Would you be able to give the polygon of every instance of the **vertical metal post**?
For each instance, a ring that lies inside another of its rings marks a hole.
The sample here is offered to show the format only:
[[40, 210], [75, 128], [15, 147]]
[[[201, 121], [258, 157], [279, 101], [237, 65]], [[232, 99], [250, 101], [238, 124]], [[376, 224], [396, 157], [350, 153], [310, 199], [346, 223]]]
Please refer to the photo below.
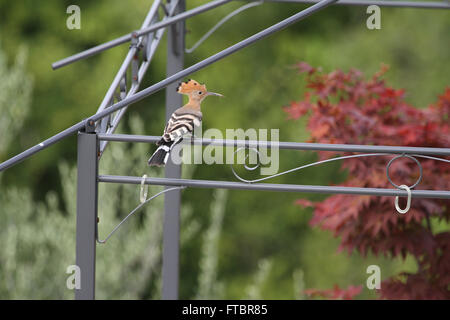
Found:
[[[163, 283], [162, 294], [162, 299], [167, 300], [173, 300], [178, 299], [179, 275], [179, 243], [180, 221], [180, 201], [181, 195], [180, 191], [172, 191], [165, 194], [165, 210], [163, 236], [163, 264], [162, 279]], [[184, 45], [185, 32], [184, 21], [181, 21], [168, 28], [167, 49], [167, 65], [166, 70], [167, 76], [173, 75], [183, 69], [184, 63]], [[166, 121], [168, 121], [172, 113], [182, 105], [182, 96], [176, 92], [177, 84], [171, 84], [166, 89]], [[170, 158], [166, 164], [165, 175], [168, 178], [181, 178], [181, 166], [173, 163]], [[176, 9], [175, 14], [179, 14], [185, 10], [185, 0], [180, 0]]]
[[98, 193], [97, 195], [98, 183], [97, 179], [98, 173], [98, 142], [96, 133], [90, 133], [78, 132], [78, 139], [77, 173], [77, 207], [76, 230], [76, 264], [79, 268], [80, 272], [80, 279], [81, 289], [75, 289], [75, 300], [90, 300], [95, 298], [95, 262], [96, 248], [97, 210]]

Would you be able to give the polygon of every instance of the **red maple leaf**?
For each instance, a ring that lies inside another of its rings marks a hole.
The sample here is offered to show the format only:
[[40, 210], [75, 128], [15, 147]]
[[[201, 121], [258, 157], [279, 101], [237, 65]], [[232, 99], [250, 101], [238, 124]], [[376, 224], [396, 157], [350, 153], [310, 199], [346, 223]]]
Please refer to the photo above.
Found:
[[[311, 141], [321, 143], [335, 143], [450, 148], [450, 87], [445, 89], [444, 93], [438, 97], [438, 101], [425, 109], [414, 108], [404, 101], [404, 90], [388, 87], [382, 77], [389, 68], [384, 66], [368, 80], [356, 69], [346, 73], [340, 70], [326, 73], [303, 62], [296, 65], [300, 73], [306, 74], [308, 90], [300, 101], [294, 102], [284, 109], [293, 120], [308, 114], [308, 128], [311, 133]], [[314, 206], [314, 212], [310, 223], [332, 233], [341, 240], [339, 250], [356, 251], [365, 256], [369, 251], [378, 254], [406, 257], [408, 253], [415, 258], [419, 267], [417, 273], [404, 273], [384, 280], [379, 296], [384, 299], [450, 299], [450, 232], [434, 233], [429, 222], [433, 217], [450, 222], [450, 206], [448, 201], [437, 199], [413, 199], [410, 211], [402, 216], [395, 212], [392, 197], [334, 195], [319, 203], [312, 203], [304, 198], [295, 202], [302, 206]], [[392, 156], [346, 159], [341, 165], [350, 173], [342, 185], [379, 188], [392, 188], [386, 177], [386, 164]], [[420, 184], [420, 189], [439, 190], [450, 190], [450, 166], [442, 162], [419, 158], [423, 171], [423, 178]], [[390, 167], [390, 177], [398, 184], [412, 185], [419, 176], [417, 164], [408, 158], [395, 160]], [[335, 298], [348, 297], [338, 287], [328, 290], [307, 290], [308, 295]], [[317, 152], [321, 160], [339, 154], [334, 152]], [[399, 203], [404, 207], [404, 198]], [[344, 156], [351, 153], [338, 153]]]

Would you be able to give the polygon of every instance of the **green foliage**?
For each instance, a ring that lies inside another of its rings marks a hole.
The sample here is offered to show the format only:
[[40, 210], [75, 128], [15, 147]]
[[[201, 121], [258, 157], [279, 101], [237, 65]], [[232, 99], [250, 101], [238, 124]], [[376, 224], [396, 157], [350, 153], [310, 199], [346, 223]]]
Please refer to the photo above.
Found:
[[[5, 299], [56, 298], [73, 298], [73, 291], [66, 288], [66, 270], [69, 265], [75, 264], [75, 238], [76, 168], [64, 162], [59, 165], [65, 210], [61, 210], [55, 192], [49, 192], [44, 202], [35, 202], [28, 189], [10, 188], [0, 195], [0, 214], [4, 222], [4, 227], [0, 229], [0, 238], [6, 245], [0, 253], [0, 272], [4, 280], [0, 282], [0, 296]], [[138, 213], [139, 217], [131, 219], [104, 245], [97, 245], [97, 298], [139, 298], [143, 295], [160, 294], [147, 288], [147, 283], [157, 282], [159, 278], [162, 213], [162, 197], [156, 199]], [[139, 198], [138, 190], [116, 184], [101, 186], [99, 195], [100, 237], [104, 237], [125, 215], [129, 211], [138, 204]], [[125, 159], [138, 159], [144, 152], [148, 152], [143, 145], [135, 145], [125, 152], [126, 145], [114, 145], [108, 150], [110, 154], [102, 162], [102, 170], [110, 170], [119, 163], [129, 164]], [[133, 118], [134, 125], [142, 124], [139, 119]], [[130, 173], [138, 174], [131, 168]]]
[[28, 112], [31, 98], [32, 82], [25, 68], [26, 58], [26, 51], [24, 47], [21, 47], [11, 68], [8, 65], [6, 56], [1, 47], [0, 48], [0, 133], [0, 157], [22, 127], [25, 117]]
[[[0, 239], [5, 245], [0, 254], [0, 271], [3, 279], [0, 283], [0, 297], [4, 299], [48, 299], [73, 298], [73, 291], [66, 288], [67, 266], [75, 264], [76, 168], [64, 162], [59, 165], [65, 210], [60, 210], [57, 195], [53, 192], [49, 192], [44, 202], [34, 202], [28, 189], [11, 188], [0, 194], [0, 214], [4, 222], [0, 232]], [[163, 198], [159, 197], [142, 209], [103, 245], [97, 245], [96, 287], [98, 299], [119, 299], [160, 298]], [[101, 185], [99, 193], [100, 238], [104, 238], [126, 215], [130, 210], [138, 204], [140, 190], [135, 186], [124, 186], [116, 184]], [[212, 207], [212, 224], [205, 236], [204, 245], [205, 249], [200, 267], [198, 297], [220, 296], [211, 289], [217, 286], [215, 275], [217, 271], [214, 255], [218, 244], [226, 192], [217, 191], [217, 198]], [[139, 161], [142, 155], [148, 153], [148, 147], [142, 144], [126, 145], [110, 145], [101, 162], [101, 171], [111, 172], [116, 167], [135, 175], [141, 174], [131, 163]], [[188, 205], [184, 205], [182, 209], [183, 221], [181, 239], [181, 247], [199, 232], [196, 222]], [[140, 128], [143, 122], [135, 116], [130, 119], [134, 128]], [[159, 176], [155, 171], [151, 176]]]
[[263, 286], [267, 280], [268, 276], [270, 273], [272, 266], [272, 261], [267, 259], [263, 259], [258, 264], [258, 269], [254, 277], [253, 281], [246, 291], [246, 298], [251, 300], [262, 299], [263, 297], [262, 292]]
[[222, 189], [217, 189], [214, 194], [215, 201], [211, 209], [211, 223], [209, 228], [204, 235], [204, 244], [202, 250], [202, 258], [200, 261], [199, 279], [198, 280], [199, 286], [196, 298], [199, 299], [210, 299], [214, 298], [219, 299], [223, 297], [223, 285], [217, 277], [220, 232], [222, 228], [223, 218], [225, 210], [227, 191]]

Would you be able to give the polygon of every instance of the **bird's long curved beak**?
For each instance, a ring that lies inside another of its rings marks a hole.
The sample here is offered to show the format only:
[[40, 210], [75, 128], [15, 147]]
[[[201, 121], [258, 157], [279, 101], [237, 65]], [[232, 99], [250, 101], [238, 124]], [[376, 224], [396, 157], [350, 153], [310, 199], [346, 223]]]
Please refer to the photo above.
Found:
[[207, 92], [207, 96], [214, 95], [214, 96], [225, 97], [223, 95], [218, 93], [212, 92]]

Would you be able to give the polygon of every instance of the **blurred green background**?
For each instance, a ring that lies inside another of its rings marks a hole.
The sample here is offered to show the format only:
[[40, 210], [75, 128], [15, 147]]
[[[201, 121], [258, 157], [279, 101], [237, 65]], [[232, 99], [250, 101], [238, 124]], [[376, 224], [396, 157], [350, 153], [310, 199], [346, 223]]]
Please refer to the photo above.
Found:
[[[208, 89], [225, 94], [225, 99], [208, 98], [203, 105], [203, 129], [252, 128], [280, 128], [280, 141], [305, 141], [308, 137], [304, 120], [290, 122], [281, 108], [294, 100], [299, 100], [304, 92], [304, 81], [291, 66], [303, 60], [326, 70], [357, 68], [370, 77], [384, 62], [392, 67], [386, 77], [389, 85], [406, 89], [408, 102], [420, 108], [432, 103], [448, 84], [450, 48], [448, 40], [450, 22], [448, 10], [381, 8], [381, 30], [367, 30], [366, 25], [366, 7], [332, 6], [270, 37], [189, 76], [208, 85]], [[308, 225], [312, 210], [294, 206], [294, 200], [303, 197], [313, 200], [324, 199], [323, 195], [245, 191], [217, 191], [206, 189], [183, 190], [180, 280], [180, 298], [283, 299], [303, 299], [303, 288], [325, 289], [334, 286], [364, 285], [360, 298], [371, 299], [377, 295], [365, 287], [367, 265], [380, 264], [383, 278], [399, 272], [417, 268], [410, 258], [403, 261], [371, 256], [367, 258], [335, 252], [340, 242], [330, 234]], [[53, 1], [0, 1], [0, 162], [5, 160], [95, 112], [127, 52], [127, 44], [55, 71], [51, 70], [51, 63], [139, 28], [151, 4], [143, 0]], [[74, 293], [66, 288], [66, 267], [75, 263], [75, 242], [76, 138], [71, 136], [0, 175], [0, 238], [3, 248], [0, 252], [0, 299], [72, 299]], [[105, 245], [97, 248], [97, 298], [159, 298], [161, 285], [161, 233], [163, 202], [161, 198], [138, 214]], [[302, 4], [268, 2], [240, 14], [223, 26], [192, 54], [186, 54], [185, 65], [189, 66], [305, 8]], [[163, 169], [148, 169], [146, 162], [154, 146], [115, 143], [109, 146], [100, 163], [100, 173], [161, 176]], [[138, 204], [139, 195], [137, 186], [101, 185], [99, 202], [100, 232], [102, 238], [122, 218]], [[117, 132], [124, 133], [159, 135], [164, 127], [164, 92], [160, 91], [131, 107]], [[336, 162], [274, 179], [272, 183], [318, 184], [325, 185], [341, 182], [345, 177]], [[189, 48], [220, 19], [244, 3], [236, 1], [187, 20], [186, 44]], [[184, 165], [183, 176], [196, 179], [235, 180], [227, 165]], [[166, 45], [164, 37], [144, 80], [142, 89], [164, 78]], [[310, 152], [280, 151], [280, 171], [315, 161], [316, 155]], [[81, 7], [81, 30], [66, 29], [66, 9], [71, 3]], [[205, 2], [196, 0], [187, 2], [188, 10]], [[156, 193], [161, 187], [150, 187], [150, 193]]]

